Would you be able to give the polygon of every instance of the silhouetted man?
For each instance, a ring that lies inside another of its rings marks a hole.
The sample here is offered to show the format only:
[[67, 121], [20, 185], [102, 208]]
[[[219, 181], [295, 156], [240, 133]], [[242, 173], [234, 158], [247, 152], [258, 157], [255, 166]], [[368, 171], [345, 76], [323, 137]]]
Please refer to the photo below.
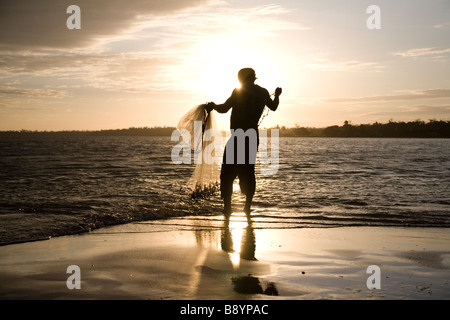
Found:
[[[238, 177], [241, 191], [246, 195], [246, 201], [244, 211], [249, 214], [256, 186], [255, 171], [256, 154], [259, 143], [258, 123], [263, 112], [265, 106], [274, 111], [278, 108], [279, 102], [279, 96], [282, 92], [281, 88], [276, 88], [274, 100], [272, 100], [267, 90], [255, 84], [256, 77], [254, 69], [248, 68], [243, 68], [238, 73], [238, 78], [241, 84], [241, 88], [235, 89], [225, 103], [220, 105], [210, 102], [207, 107], [209, 111], [213, 109], [220, 113], [225, 113], [232, 109], [230, 121], [230, 128], [233, 134], [227, 143], [224, 152], [220, 178], [221, 182], [221, 196], [224, 202], [224, 216], [229, 217], [231, 213], [231, 199], [233, 188], [233, 183], [236, 177]], [[245, 140], [239, 139], [239, 135], [243, 136]]]

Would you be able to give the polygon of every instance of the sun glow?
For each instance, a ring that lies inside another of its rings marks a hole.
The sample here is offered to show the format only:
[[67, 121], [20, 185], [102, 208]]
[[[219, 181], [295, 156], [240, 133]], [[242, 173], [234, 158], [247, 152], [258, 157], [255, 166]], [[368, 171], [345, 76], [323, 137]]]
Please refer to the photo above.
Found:
[[254, 82], [264, 87], [271, 93], [275, 90], [279, 76], [272, 60], [269, 54], [256, 48], [250, 48], [236, 44], [223, 42], [204, 46], [201, 52], [202, 59], [199, 63], [200, 69], [198, 74], [199, 76], [196, 82], [196, 86], [204, 92], [208, 99], [217, 103], [223, 103], [231, 94], [234, 89], [241, 86], [237, 78], [238, 71], [242, 68], [248, 67], [253, 68], [256, 72], [257, 80]]

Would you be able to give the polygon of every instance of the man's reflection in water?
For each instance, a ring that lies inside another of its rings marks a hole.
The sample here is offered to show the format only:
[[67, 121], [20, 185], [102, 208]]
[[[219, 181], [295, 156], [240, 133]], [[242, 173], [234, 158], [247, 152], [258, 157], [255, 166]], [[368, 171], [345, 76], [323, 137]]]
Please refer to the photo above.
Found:
[[250, 260], [256, 260], [255, 256], [256, 246], [256, 242], [254, 228], [253, 229], [251, 218], [250, 220], [250, 216], [248, 219], [248, 223], [242, 238], [241, 243], [241, 248], [240, 255], [241, 259]]
[[[240, 241], [240, 246], [239, 255], [241, 259], [248, 260], [256, 260], [255, 256], [256, 246], [256, 242], [254, 229], [252, 223], [251, 217], [247, 214], [247, 225], [242, 234]], [[234, 246], [233, 239], [233, 229], [230, 225], [230, 218], [226, 218], [224, 223], [224, 227], [221, 239], [221, 246], [224, 251], [228, 253], [232, 253], [236, 251], [237, 247]], [[234, 232], [235, 232], [239, 229], [235, 229]], [[234, 241], [239, 240], [235, 238]]]
[[[223, 251], [227, 252], [235, 269], [239, 267], [241, 259], [246, 260], [255, 261], [256, 243], [255, 234], [251, 218], [247, 214], [247, 222], [245, 226], [244, 222], [239, 220], [230, 222], [230, 218], [227, 218], [224, 223], [224, 226], [221, 238], [221, 246]], [[249, 274], [244, 276], [240, 275], [237, 275], [231, 278], [234, 290], [240, 293], [251, 294], [279, 295], [275, 283], [263, 280], [262, 280]]]
[[221, 246], [222, 250], [228, 253], [233, 252], [233, 241], [232, 236], [229, 225], [230, 223], [230, 219], [228, 218], [227, 217], [224, 223], [224, 226], [221, 239]]

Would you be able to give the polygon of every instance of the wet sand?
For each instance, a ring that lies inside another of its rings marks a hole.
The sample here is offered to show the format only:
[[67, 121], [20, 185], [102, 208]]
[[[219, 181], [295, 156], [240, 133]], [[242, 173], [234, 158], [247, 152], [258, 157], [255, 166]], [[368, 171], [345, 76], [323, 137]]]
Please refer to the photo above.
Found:
[[[218, 217], [209, 219], [186, 218], [129, 224], [96, 230], [86, 234], [53, 238], [49, 240], [0, 246], [0, 299], [118, 299], [187, 300], [258, 299], [270, 300], [331, 299], [450, 299], [450, 230], [443, 228], [353, 227], [288, 229], [253, 229], [242, 216], [234, 215], [228, 225]], [[69, 290], [67, 286], [67, 267], [72, 265], [80, 266], [81, 288]], [[367, 280], [378, 275], [366, 272], [370, 265], [378, 265], [380, 289], [368, 289]]]

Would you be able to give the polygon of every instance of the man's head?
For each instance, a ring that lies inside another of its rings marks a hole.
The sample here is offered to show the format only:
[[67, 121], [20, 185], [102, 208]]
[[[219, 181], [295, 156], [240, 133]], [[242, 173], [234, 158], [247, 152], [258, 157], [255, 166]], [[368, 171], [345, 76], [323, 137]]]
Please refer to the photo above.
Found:
[[242, 68], [238, 73], [238, 78], [241, 84], [252, 83], [257, 79], [256, 76], [255, 71], [251, 68]]

